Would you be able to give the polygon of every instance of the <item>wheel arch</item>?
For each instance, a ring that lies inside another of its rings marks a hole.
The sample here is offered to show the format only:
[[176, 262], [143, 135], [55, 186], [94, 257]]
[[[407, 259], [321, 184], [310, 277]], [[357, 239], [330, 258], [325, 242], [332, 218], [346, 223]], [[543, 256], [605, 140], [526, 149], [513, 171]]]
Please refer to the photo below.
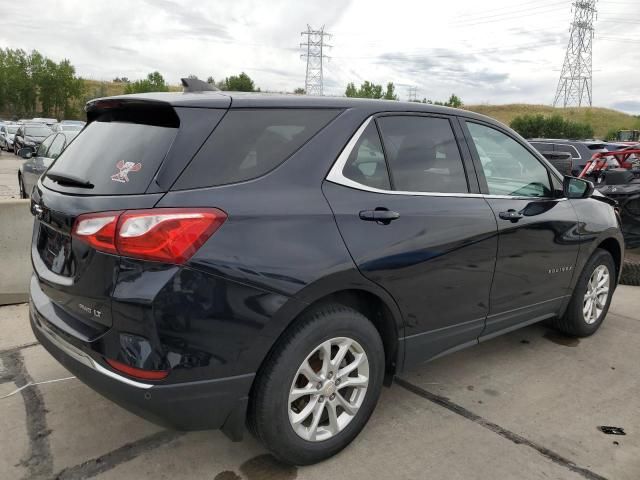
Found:
[[613, 257], [616, 268], [616, 278], [618, 278], [621, 272], [622, 264], [622, 254], [623, 250], [621, 245], [616, 239], [612, 237], [608, 237], [600, 242], [595, 249], [602, 249], [609, 252]]
[[404, 323], [400, 310], [390, 294], [376, 284], [367, 280], [356, 270], [331, 275], [302, 289], [295, 297], [295, 308], [288, 309], [285, 322], [280, 321], [277, 336], [257, 369], [258, 374], [272, 353], [278, 348], [285, 333], [293, 324], [305, 314], [313, 310], [329, 304], [340, 304], [354, 309], [369, 319], [378, 331], [382, 340], [385, 351], [385, 385], [390, 385], [393, 375], [404, 368], [404, 352], [403, 343], [399, 340], [404, 337]]

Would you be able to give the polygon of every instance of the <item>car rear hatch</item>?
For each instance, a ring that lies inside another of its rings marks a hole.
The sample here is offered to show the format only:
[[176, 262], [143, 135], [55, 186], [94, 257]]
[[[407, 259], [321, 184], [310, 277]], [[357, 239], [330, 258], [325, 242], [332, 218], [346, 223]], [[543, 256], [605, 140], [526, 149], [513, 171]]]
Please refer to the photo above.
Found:
[[91, 212], [114, 212], [153, 208], [187, 164], [224, 115], [230, 103], [228, 97], [221, 96], [214, 108], [194, 108], [173, 106], [166, 102], [143, 98], [121, 98], [101, 100], [90, 103], [87, 108], [88, 125], [56, 160], [41, 179], [31, 198], [31, 210], [35, 217], [32, 244], [32, 261], [35, 275], [32, 281], [31, 291], [34, 307], [59, 329], [83, 341], [92, 341], [108, 330], [113, 323], [111, 298], [120, 272], [120, 257], [116, 254], [97, 250], [91, 245], [72, 236], [72, 229], [79, 216]]

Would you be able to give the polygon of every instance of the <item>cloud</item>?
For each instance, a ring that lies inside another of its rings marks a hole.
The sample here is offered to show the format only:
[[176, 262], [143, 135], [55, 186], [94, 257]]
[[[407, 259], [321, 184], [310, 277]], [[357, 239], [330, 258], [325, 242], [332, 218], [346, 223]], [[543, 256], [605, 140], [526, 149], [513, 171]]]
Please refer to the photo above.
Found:
[[[393, 9], [383, 0], [324, 0], [320, 2], [296, 2], [292, 0], [223, 0], [196, 2], [185, 0], [110, 0], [106, 2], [75, 0], [44, 2], [37, 0], [21, 0], [20, 9], [5, 9], [1, 21], [12, 28], [0, 28], [0, 47], [35, 49], [57, 61], [67, 57], [82, 77], [100, 79], [128, 76], [132, 81], [158, 69], [170, 83], [177, 84], [180, 77], [192, 73], [204, 79], [210, 75], [218, 79], [246, 71], [263, 90], [290, 91], [305, 84], [305, 63], [299, 56], [302, 31], [309, 25], [316, 28], [323, 25], [334, 36], [327, 41], [334, 47], [326, 53], [333, 58], [324, 65], [325, 93], [343, 95], [348, 82], [359, 84], [366, 79], [382, 85], [393, 80], [402, 99], [406, 99], [407, 86], [418, 86], [418, 96], [439, 100], [446, 99], [453, 91], [467, 103], [485, 102], [490, 103], [524, 102], [549, 104], [553, 98], [568, 39], [569, 13], [549, 14], [532, 4], [522, 15], [499, 15], [505, 8], [505, 0], [442, 2], [409, 1]], [[640, 50], [634, 51], [605, 31], [616, 24], [605, 21], [627, 15], [628, 6], [611, 4], [597, 25], [594, 53], [594, 101], [596, 105], [615, 105], [628, 111], [639, 111], [634, 99], [640, 98], [640, 87], [632, 68], [640, 60]], [[640, 31], [630, 24], [620, 36], [630, 37]], [[23, 16], [25, 11], [38, 11], [37, 23]], [[45, 28], [41, 25], [55, 25], [55, 35]], [[625, 52], [624, 61], [620, 61], [620, 50]], [[519, 9], [511, 4], [510, 11]]]
[[612, 103], [611, 106], [612, 108], [634, 114], [640, 114], [640, 101], [632, 100], [627, 100], [625, 101], [620, 101]]
[[447, 82], [453, 84], [461, 84], [473, 87], [491, 87], [508, 79], [510, 74], [504, 72], [492, 71], [487, 68], [474, 69], [467, 66], [478, 63], [477, 56], [472, 54], [439, 48], [426, 53], [415, 55], [411, 55], [400, 52], [389, 52], [379, 55], [377, 62], [385, 65], [408, 76], [413, 76], [417, 78]]
[[133, 49], [120, 46], [112, 45], [108, 47], [109, 49], [114, 50], [118, 52], [122, 52], [130, 55], [139, 53], [137, 51]]

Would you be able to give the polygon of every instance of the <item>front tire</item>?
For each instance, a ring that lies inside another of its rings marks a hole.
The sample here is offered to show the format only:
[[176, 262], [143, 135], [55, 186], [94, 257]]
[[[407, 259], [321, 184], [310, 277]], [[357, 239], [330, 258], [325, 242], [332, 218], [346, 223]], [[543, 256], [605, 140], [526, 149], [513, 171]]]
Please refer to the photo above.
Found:
[[306, 465], [318, 462], [334, 455], [347, 446], [361, 431], [374, 409], [382, 387], [385, 365], [384, 348], [378, 332], [368, 319], [353, 309], [340, 305], [328, 305], [304, 315], [289, 328], [260, 371], [253, 389], [248, 418], [250, 430], [280, 461], [296, 465]]
[[606, 317], [616, 284], [616, 267], [612, 256], [607, 250], [597, 249], [584, 267], [573, 293], [572, 297], [565, 313], [562, 317], [554, 321], [553, 325], [559, 330], [568, 335], [579, 337], [589, 336], [596, 332]]

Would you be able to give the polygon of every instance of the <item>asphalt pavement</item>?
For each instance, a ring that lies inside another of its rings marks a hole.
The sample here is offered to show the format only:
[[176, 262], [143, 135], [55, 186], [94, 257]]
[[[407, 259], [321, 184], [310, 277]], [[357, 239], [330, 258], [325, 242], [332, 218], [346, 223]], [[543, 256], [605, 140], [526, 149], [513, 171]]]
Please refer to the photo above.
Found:
[[[616, 292], [610, 313], [597, 335], [582, 340], [567, 338], [542, 325], [534, 325], [421, 366], [402, 376], [391, 388], [385, 389], [376, 411], [360, 436], [342, 454], [315, 466], [297, 468], [280, 465], [247, 433], [243, 442], [233, 443], [218, 431], [184, 433], [162, 429], [118, 407], [78, 381], [37, 344], [29, 328], [25, 304], [0, 308], [0, 479], [207, 479], [212, 480], [325, 479], [610, 479], [633, 480], [640, 478], [640, 294], [640, 287], [621, 287]], [[609, 435], [600, 430], [604, 426], [620, 427], [626, 435]]]

